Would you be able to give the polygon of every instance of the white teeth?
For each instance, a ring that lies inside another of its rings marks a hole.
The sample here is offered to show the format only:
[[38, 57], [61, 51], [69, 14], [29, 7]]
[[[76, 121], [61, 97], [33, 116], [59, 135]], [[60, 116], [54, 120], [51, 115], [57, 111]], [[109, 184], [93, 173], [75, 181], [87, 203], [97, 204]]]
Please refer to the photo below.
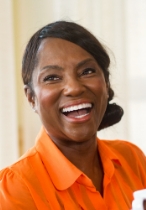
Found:
[[62, 109], [62, 112], [69, 112], [78, 110], [86, 108], [92, 108], [92, 104], [90, 103], [85, 103], [81, 104], [73, 106], [67, 107]]
[[76, 118], [81, 118], [89, 114], [90, 113], [85, 113], [87, 114], [76, 116], [74, 117]]

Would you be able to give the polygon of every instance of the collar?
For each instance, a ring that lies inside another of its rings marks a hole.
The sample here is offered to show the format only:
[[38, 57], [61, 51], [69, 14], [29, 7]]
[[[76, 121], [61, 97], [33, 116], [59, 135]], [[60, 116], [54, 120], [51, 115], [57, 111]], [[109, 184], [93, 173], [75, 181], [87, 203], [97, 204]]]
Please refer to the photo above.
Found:
[[[85, 174], [81, 171], [69, 161], [57, 147], [47, 134], [44, 128], [42, 128], [37, 138], [36, 144], [35, 146], [48, 173], [55, 187], [59, 190], [64, 190], [68, 188], [82, 175], [84, 175]], [[103, 166], [104, 172], [110, 180], [114, 173], [115, 167], [120, 166], [121, 166], [120, 160], [119, 160], [117, 156], [112, 150], [109, 145], [111, 141], [101, 140], [97, 139], [98, 148], [101, 159]]]
[[116, 151], [115, 144], [118, 141], [105, 140], [101, 140], [97, 138], [98, 148], [98, 149], [102, 163], [104, 171], [104, 172], [107, 176], [110, 180], [111, 179], [115, 171], [115, 168], [122, 167], [121, 162], [119, 158], [118, 151]]
[[64, 190], [71, 186], [77, 179], [82, 173], [79, 169], [72, 164], [62, 153], [53, 142], [50, 138], [46, 132], [44, 128], [42, 128], [37, 138], [36, 145], [35, 144], [36, 149], [39, 153], [41, 157], [43, 163], [53, 183], [58, 190]]

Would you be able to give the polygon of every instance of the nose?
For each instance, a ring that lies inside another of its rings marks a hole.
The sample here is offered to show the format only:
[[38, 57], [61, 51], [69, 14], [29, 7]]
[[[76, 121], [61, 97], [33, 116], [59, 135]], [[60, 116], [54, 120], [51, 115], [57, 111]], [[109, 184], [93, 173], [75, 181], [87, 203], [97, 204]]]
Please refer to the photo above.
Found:
[[76, 97], [82, 95], [82, 94], [85, 90], [85, 87], [79, 79], [72, 77], [68, 78], [65, 82], [64, 89], [64, 95], [67, 96], [71, 96]]

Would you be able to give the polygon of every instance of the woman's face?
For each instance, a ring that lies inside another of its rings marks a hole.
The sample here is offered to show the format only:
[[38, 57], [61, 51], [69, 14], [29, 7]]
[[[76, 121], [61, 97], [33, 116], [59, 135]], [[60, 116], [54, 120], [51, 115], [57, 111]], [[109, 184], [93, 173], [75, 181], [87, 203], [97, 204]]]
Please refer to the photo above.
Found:
[[47, 38], [42, 41], [38, 51], [38, 62], [32, 76], [34, 94], [33, 98], [29, 100], [33, 105], [41, 119], [42, 122], [47, 132], [52, 139], [57, 140], [82, 142], [90, 139], [94, 136], [95, 138], [96, 132], [104, 114], [107, 104], [108, 92], [103, 73], [93, 56], [77, 45], [66, 40], [55, 38]]

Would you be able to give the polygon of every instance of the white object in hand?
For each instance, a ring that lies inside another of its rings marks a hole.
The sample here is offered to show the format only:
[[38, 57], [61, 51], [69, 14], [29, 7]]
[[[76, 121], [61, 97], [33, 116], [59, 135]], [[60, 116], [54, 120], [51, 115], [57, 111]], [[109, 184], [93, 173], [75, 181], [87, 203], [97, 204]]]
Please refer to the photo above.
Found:
[[146, 189], [142, 190], [135, 191], [133, 194], [134, 198], [134, 199], [132, 203], [132, 210], [143, 210], [144, 209], [143, 204], [143, 203], [146, 198]]

